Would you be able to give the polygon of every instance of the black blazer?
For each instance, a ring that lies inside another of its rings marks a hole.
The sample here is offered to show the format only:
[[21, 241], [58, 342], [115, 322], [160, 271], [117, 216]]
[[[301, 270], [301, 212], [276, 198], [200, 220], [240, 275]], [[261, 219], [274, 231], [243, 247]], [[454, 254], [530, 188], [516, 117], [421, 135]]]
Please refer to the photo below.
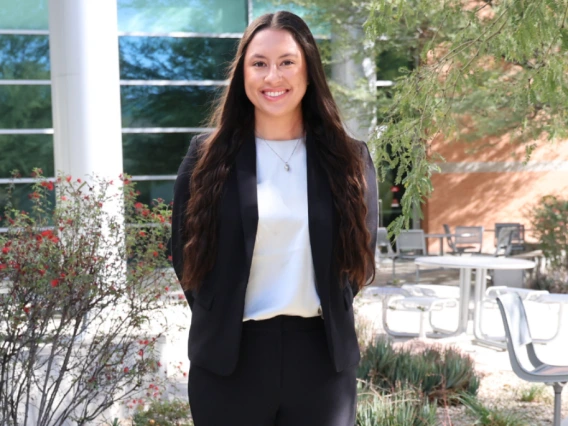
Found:
[[[255, 242], [258, 219], [256, 167], [256, 152], [254, 134], [244, 140], [226, 181], [220, 202], [218, 246], [214, 268], [205, 276], [199, 291], [184, 291], [192, 312], [192, 319], [189, 333], [188, 354], [192, 363], [220, 375], [230, 375], [237, 365], [245, 297]], [[332, 266], [332, 248], [338, 236], [338, 218], [333, 207], [332, 192], [327, 178], [318, 161], [314, 138], [308, 134], [306, 140], [307, 162], [307, 185], [310, 241], [316, 281], [316, 287], [321, 303], [329, 351], [337, 372], [359, 363], [360, 355], [355, 329], [352, 303], [356, 290], [346, 281], [341, 286]], [[197, 160], [198, 147], [206, 136], [197, 136], [192, 139], [188, 152], [179, 169], [174, 189], [171, 248], [175, 272], [181, 281], [183, 266], [184, 224], [185, 208], [190, 197], [189, 186], [190, 178]], [[371, 235], [371, 246], [373, 253], [376, 242], [377, 218], [377, 191], [375, 170], [365, 143], [359, 141], [366, 166], [367, 193], [366, 200], [368, 211], [366, 222]]]

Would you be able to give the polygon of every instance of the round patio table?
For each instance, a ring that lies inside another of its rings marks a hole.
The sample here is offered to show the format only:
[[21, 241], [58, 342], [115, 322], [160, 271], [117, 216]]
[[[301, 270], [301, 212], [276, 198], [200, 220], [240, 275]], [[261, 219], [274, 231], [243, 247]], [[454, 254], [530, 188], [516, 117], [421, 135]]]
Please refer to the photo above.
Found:
[[437, 266], [445, 268], [460, 269], [460, 291], [458, 328], [455, 334], [461, 334], [467, 332], [467, 327], [469, 312], [469, 305], [471, 282], [471, 271], [476, 270], [474, 293], [474, 313], [473, 317], [474, 323], [473, 332], [477, 341], [488, 345], [501, 347], [502, 343], [487, 339], [483, 334], [481, 330], [481, 314], [482, 302], [486, 289], [486, 282], [487, 270], [491, 269], [508, 270], [529, 269], [534, 268], [535, 262], [529, 260], [500, 257], [472, 255], [473, 256], [432, 256], [416, 257], [415, 264], [421, 266]]

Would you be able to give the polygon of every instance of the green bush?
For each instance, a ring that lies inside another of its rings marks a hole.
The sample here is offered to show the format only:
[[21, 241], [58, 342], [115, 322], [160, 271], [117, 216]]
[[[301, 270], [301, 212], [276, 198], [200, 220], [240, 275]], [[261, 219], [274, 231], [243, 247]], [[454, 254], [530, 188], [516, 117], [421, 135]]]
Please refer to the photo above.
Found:
[[461, 393], [476, 395], [479, 385], [479, 378], [474, 370], [473, 361], [469, 356], [461, 354], [456, 348], [429, 347], [413, 353], [408, 349], [394, 349], [389, 341], [384, 338], [380, 338], [369, 344], [363, 352], [362, 357], [358, 370], [358, 377], [364, 381], [368, 381], [378, 388], [387, 391], [395, 388], [399, 385], [413, 389], [430, 402], [438, 401], [438, 403], [453, 404], [458, 403], [457, 396]]
[[436, 406], [426, 402], [416, 394], [416, 392], [410, 389], [398, 389], [390, 394], [383, 394], [378, 390], [374, 389], [371, 385], [367, 384], [364, 390], [359, 393], [356, 426], [432, 426], [436, 425]]
[[185, 402], [177, 400], [171, 401], [159, 401], [155, 400], [145, 409], [137, 412], [133, 417], [132, 426], [191, 426], [194, 424], [190, 419], [190, 412], [189, 405]]

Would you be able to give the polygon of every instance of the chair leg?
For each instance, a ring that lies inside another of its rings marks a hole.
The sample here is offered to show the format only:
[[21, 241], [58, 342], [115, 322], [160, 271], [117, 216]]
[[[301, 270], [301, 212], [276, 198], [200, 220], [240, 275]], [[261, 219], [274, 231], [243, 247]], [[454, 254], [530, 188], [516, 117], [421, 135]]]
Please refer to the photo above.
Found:
[[553, 386], [555, 396], [554, 399], [554, 415], [553, 426], [561, 426], [561, 394], [563, 389], [564, 383], [554, 383]]

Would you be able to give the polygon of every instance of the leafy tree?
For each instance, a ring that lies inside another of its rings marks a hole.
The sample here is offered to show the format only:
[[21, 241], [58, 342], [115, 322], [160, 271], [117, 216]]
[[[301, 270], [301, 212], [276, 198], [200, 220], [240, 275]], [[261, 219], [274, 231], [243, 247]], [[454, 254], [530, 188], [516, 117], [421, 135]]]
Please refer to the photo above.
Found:
[[378, 128], [371, 137], [375, 160], [383, 180], [389, 171], [396, 170], [395, 183], [402, 183], [406, 191], [402, 199], [403, 214], [391, 226], [393, 232], [408, 224], [413, 211], [430, 195], [432, 188], [430, 178], [441, 158], [430, 146], [435, 137], [449, 141], [474, 141], [484, 136], [509, 134], [511, 143], [524, 145], [527, 161], [536, 146], [536, 139], [545, 136], [552, 141], [566, 136], [567, 122], [568, 87], [566, 75], [568, 68], [568, 0], [439, 0], [432, 2], [417, 0], [293, 0], [287, 2], [311, 8], [312, 16], [331, 23], [333, 34], [343, 34], [337, 38], [348, 39], [354, 28], [362, 24], [367, 37], [359, 40], [352, 38], [349, 42], [363, 50], [364, 43], [371, 44], [378, 59], [386, 52], [408, 52], [408, 57], [414, 59], [412, 66], [405, 65], [393, 75], [396, 84], [386, 94], [377, 95]]

